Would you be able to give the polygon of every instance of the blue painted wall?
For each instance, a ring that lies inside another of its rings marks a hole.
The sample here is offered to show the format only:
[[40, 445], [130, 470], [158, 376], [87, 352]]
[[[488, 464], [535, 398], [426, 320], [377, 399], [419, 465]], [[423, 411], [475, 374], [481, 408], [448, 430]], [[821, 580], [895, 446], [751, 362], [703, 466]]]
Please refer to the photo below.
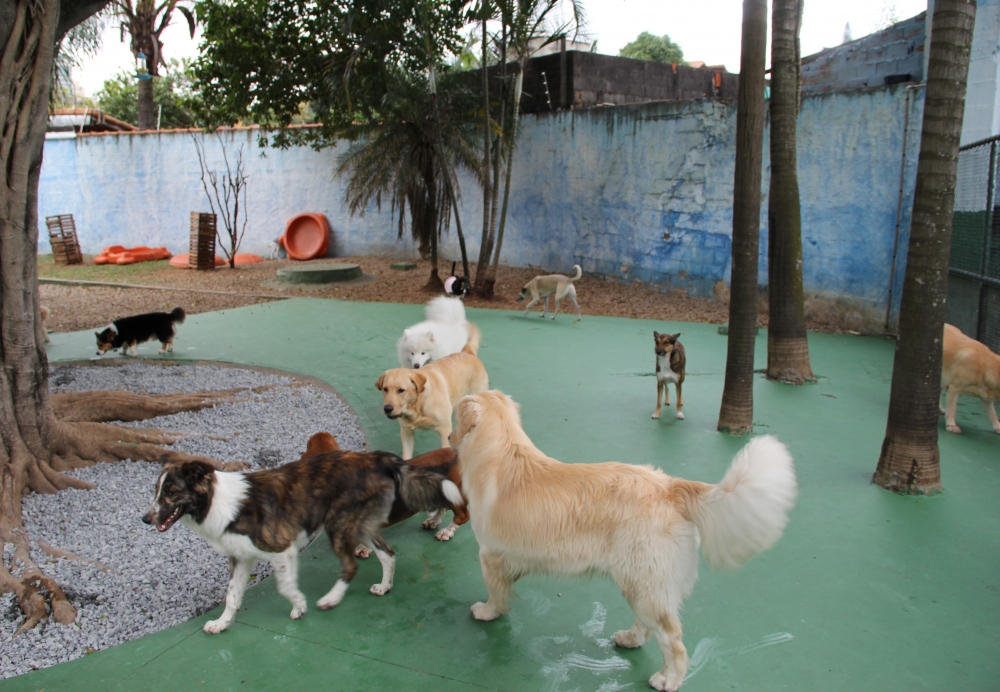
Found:
[[[711, 296], [714, 283], [729, 278], [735, 141], [735, 104], [704, 100], [599, 108], [525, 117], [515, 163], [502, 259], [506, 264], [566, 271], [579, 262], [588, 273]], [[812, 316], [849, 328], [878, 332], [884, 324], [896, 232], [907, 93], [905, 85], [804, 97], [798, 130], [799, 171], [802, 205], [805, 284]], [[208, 210], [190, 132], [85, 137], [46, 141], [39, 202], [40, 214], [74, 213], [84, 251], [92, 254], [107, 245], [163, 245], [175, 252], [187, 251], [189, 212]], [[243, 145], [249, 172], [249, 218], [243, 250], [264, 253], [292, 215], [306, 211], [325, 213], [333, 230], [332, 254], [413, 257], [417, 251], [411, 240], [397, 240], [397, 225], [386, 207], [352, 218], [343, 206], [344, 184], [333, 176], [338, 149], [259, 150], [255, 130], [236, 130], [221, 134], [230, 151]], [[900, 255], [904, 257], [919, 139], [922, 89], [911, 90], [908, 162], [902, 187]], [[471, 179], [463, 179], [462, 214], [471, 259], [477, 257], [482, 213], [481, 193]], [[761, 249], [761, 284], [766, 282], [767, 163], [765, 159]], [[218, 138], [199, 134], [209, 151], [210, 168], [222, 165]], [[443, 242], [442, 253], [451, 260], [460, 257], [454, 230]], [[901, 285], [903, 263], [897, 260], [897, 283]], [[39, 251], [50, 251], [43, 236]]]

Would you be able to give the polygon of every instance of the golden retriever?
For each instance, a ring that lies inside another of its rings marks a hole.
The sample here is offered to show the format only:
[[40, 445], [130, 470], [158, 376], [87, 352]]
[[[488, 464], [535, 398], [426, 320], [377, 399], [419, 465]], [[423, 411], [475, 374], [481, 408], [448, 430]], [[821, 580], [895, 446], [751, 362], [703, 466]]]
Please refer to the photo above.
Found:
[[978, 341], [962, 333], [956, 326], [945, 324], [943, 342], [942, 377], [942, 389], [946, 394], [946, 408], [942, 411], [946, 417], [946, 427], [949, 432], [962, 433], [956, 422], [957, 403], [959, 395], [969, 395], [980, 398], [995, 433], [1000, 434], [1000, 424], [993, 401], [1000, 399], [1000, 356]]
[[472, 526], [480, 547], [480, 560], [489, 600], [471, 607], [474, 618], [489, 621], [509, 611], [514, 581], [527, 574], [607, 574], [617, 583], [636, 616], [633, 628], [615, 633], [615, 644], [628, 648], [640, 647], [651, 632], [656, 638], [664, 658], [664, 667], [648, 680], [656, 690], [678, 690], [689, 666], [678, 613], [684, 599], [689, 596], [697, 579], [699, 539], [705, 556], [713, 567], [736, 568], [755, 554], [771, 548], [781, 535], [798, 491], [791, 455], [774, 436], [755, 437], [739, 452], [721, 483], [716, 485], [673, 478], [655, 468], [612, 462], [596, 464], [564, 464], [541, 453], [522, 430], [518, 405], [500, 391], [489, 391], [460, 400], [452, 442], [458, 454], [464, 492], [469, 502]]
[[488, 375], [482, 363], [476, 355], [476, 345], [471, 340], [462, 351], [434, 361], [417, 370], [406, 368], [396, 368], [388, 370], [379, 377], [375, 386], [383, 394], [384, 402], [383, 411], [388, 418], [399, 421], [402, 446], [402, 460], [410, 460], [413, 455], [415, 429], [429, 429], [438, 432], [442, 447], [450, 447], [448, 439], [452, 429], [452, 416], [454, 407], [463, 396], [484, 391], [488, 388]]

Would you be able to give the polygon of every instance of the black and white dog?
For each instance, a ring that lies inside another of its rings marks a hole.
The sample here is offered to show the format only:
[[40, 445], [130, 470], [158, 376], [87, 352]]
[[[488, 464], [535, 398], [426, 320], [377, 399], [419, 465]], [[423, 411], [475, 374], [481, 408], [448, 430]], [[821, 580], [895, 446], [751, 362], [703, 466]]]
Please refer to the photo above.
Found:
[[161, 342], [160, 353], [173, 351], [173, 339], [176, 333], [175, 323], [184, 323], [185, 311], [178, 306], [171, 313], [159, 312], [142, 314], [123, 318], [116, 320], [101, 332], [95, 332], [97, 338], [98, 356], [112, 349], [121, 348], [122, 355], [128, 354], [136, 356], [136, 345], [155, 338]]
[[[382, 582], [371, 587], [371, 593], [382, 596], [392, 588], [395, 555], [379, 534], [392, 513], [397, 521], [420, 511], [447, 508], [464, 502], [460, 490], [441, 470], [410, 466], [395, 455], [385, 452], [365, 453], [332, 450], [275, 468], [247, 474], [216, 471], [212, 465], [198, 460], [166, 465], [158, 480], [155, 498], [142, 520], [163, 533], [179, 520], [229, 559], [231, 573], [223, 616], [204, 625], [203, 630], [213, 635], [228, 629], [240, 606], [249, 575], [258, 560], [268, 560], [274, 569], [278, 592], [292, 603], [291, 619], [300, 619], [307, 611], [306, 600], [297, 583], [297, 555], [321, 529], [325, 529], [332, 549], [341, 561], [340, 579], [316, 604], [322, 610], [338, 606], [357, 570], [355, 548], [361, 544], [374, 550], [383, 567]], [[397, 502], [411, 509], [407, 515], [398, 517]]]

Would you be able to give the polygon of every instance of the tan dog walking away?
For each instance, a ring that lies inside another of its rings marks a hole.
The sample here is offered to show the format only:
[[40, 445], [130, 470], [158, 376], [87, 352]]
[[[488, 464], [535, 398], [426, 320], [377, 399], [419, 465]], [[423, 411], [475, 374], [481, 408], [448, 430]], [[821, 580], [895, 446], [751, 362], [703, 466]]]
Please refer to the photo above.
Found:
[[557, 274], [537, 276], [528, 282], [521, 290], [516, 301], [521, 302], [531, 295], [531, 300], [525, 308], [525, 316], [527, 316], [530, 309], [540, 298], [544, 298], [544, 308], [542, 318], [547, 315], [549, 295], [555, 293], [555, 310], [551, 319], [554, 320], [559, 311], [560, 301], [567, 296], [571, 299], [578, 316], [577, 322], [582, 319], [573, 283], [582, 277], [582, 268], [578, 265], [573, 265], [576, 273], [573, 277]]
[[385, 371], [376, 382], [376, 388], [384, 394], [384, 414], [390, 419], [399, 421], [403, 461], [413, 458], [414, 429], [434, 430], [440, 435], [441, 447], [450, 447], [448, 439], [452, 429], [452, 415], [454, 407], [463, 396], [484, 391], [488, 388], [488, 375], [482, 363], [476, 355], [479, 345], [479, 332], [475, 329], [462, 351], [434, 361], [419, 369], [396, 368]]
[[656, 409], [650, 418], [659, 419], [661, 411], [661, 395], [665, 400], [665, 405], [670, 406], [669, 390], [668, 386], [671, 382], [675, 385], [677, 397], [677, 419], [684, 419], [683, 409], [682, 386], [685, 378], [686, 356], [684, 347], [678, 340], [680, 333], [672, 335], [663, 334], [653, 331], [656, 357], [657, 401]]
[[994, 402], [1000, 398], [1000, 356], [993, 352], [984, 344], [962, 333], [957, 327], [945, 323], [943, 343], [942, 376], [942, 389], [946, 396], [946, 408], [942, 411], [946, 417], [946, 427], [949, 432], [962, 433], [956, 422], [957, 401], [960, 395], [975, 396], [981, 400], [994, 432], [1000, 435], [1000, 426]]
[[719, 485], [674, 478], [652, 467], [613, 462], [564, 464], [543, 454], [524, 433], [517, 404], [500, 391], [491, 391], [466, 397], [459, 403], [452, 440], [458, 456], [465, 496], [469, 502], [472, 526], [480, 547], [480, 563], [490, 599], [471, 607], [476, 620], [492, 620], [509, 611], [515, 580], [529, 574], [611, 576], [635, 614], [634, 626], [613, 635], [617, 646], [637, 649], [652, 632], [664, 656], [664, 666], [648, 683], [657, 690], [677, 690], [684, 680], [689, 660], [683, 643], [679, 610], [698, 580], [698, 546], [713, 567], [734, 568], [774, 545], [781, 536], [798, 491], [791, 455], [774, 436], [761, 436], [750, 441], [736, 456]]

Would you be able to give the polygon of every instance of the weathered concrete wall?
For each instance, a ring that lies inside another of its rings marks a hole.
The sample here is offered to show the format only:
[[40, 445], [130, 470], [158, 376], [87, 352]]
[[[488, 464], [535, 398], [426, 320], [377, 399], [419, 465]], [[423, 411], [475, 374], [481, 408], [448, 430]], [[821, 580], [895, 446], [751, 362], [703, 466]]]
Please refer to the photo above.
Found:
[[[502, 260], [508, 264], [567, 271], [577, 262], [589, 273], [709, 296], [717, 280], [729, 281], [736, 111], [733, 102], [699, 100], [664, 102], [526, 116], [514, 168]], [[805, 97], [799, 124], [799, 165], [802, 205], [805, 284], [813, 314], [848, 328], [878, 332], [886, 315], [900, 187], [903, 126], [908, 90], [903, 86]], [[74, 213], [84, 251], [92, 254], [107, 244], [164, 245], [174, 252], [187, 251], [189, 212], [208, 210], [190, 132], [46, 141], [39, 214]], [[337, 150], [258, 150], [255, 132], [242, 130], [223, 134], [230, 149], [243, 144], [249, 164], [249, 219], [244, 250], [263, 253], [293, 214], [308, 211], [325, 213], [333, 230], [332, 253], [414, 257], [415, 245], [407, 239], [397, 240], [397, 225], [386, 209], [351, 218], [343, 207], [344, 182], [332, 178]], [[900, 255], [904, 257], [918, 144], [920, 89], [912, 100], [907, 175], [903, 185]], [[482, 204], [476, 184], [462, 180], [462, 213], [471, 258], [477, 257]], [[766, 160], [762, 220], [761, 284], [766, 283]], [[443, 242], [442, 254], [451, 260], [460, 257], [454, 230]], [[213, 168], [222, 162], [217, 139], [205, 136]]]

